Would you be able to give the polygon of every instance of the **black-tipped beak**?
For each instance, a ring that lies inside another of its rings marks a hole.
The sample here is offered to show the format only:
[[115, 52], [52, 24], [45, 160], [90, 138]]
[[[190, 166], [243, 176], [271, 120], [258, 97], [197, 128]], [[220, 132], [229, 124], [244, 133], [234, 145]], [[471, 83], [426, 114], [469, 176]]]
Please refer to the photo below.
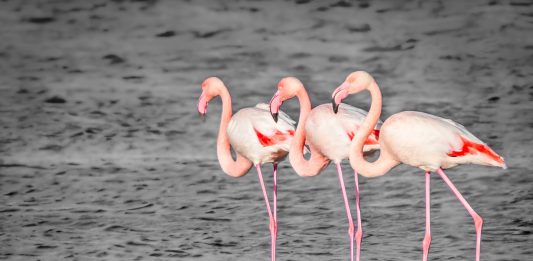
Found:
[[278, 113], [272, 113], [271, 111], [271, 114], [275, 122], [279, 121], [278, 120]]
[[280, 107], [282, 103], [280, 100], [279, 95], [279, 91], [277, 91], [273, 96], [271, 99], [269, 104], [270, 110], [271, 115], [274, 121], [277, 123], [279, 114], [279, 107]]
[[335, 98], [332, 98], [332, 104], [333, 112], [336, 114], [338, 112], [339, 104], [338, 105], [335, 101]]
[[204, 113], [200, 113], [199, 111], [199, 115], [203, 123], [204, 122], [206, 121], [206, 114]]

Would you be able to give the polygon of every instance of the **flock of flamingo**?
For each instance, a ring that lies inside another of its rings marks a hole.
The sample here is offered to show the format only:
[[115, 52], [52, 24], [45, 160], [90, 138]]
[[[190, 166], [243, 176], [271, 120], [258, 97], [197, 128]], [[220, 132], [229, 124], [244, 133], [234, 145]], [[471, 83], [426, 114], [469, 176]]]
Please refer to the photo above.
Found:
[[[383, 122], [379, 120], [382, 104], [380, 89], [372, 76], [363, 70], [349, 74], [343, 83], [333, 91], [331, 103], [322, 104], [312, 109], [310, 99], [302, 82], [293, 77], [284, 78], [278, 83], [277, 90], [269, 104], [259, 104], [252, 108], [243, 108], [232, 116], [231, 98], [227, 88], [219, 78], [211, 77], [202, 82], [202, 93], [198, 102], [197, 108], [202, 117], [206, 115], [208, 102], [217, 96], [222, 98], [222, 110], [217, 142], [217, 155], [222, 170], [230, 176], [240, 177], [246, 174], [253, 164], [256, 167], [270, 222], [271, 244], [271, 261], [275, 260], [276, 254], [277, 224], [277, 164], [288, 156], [290, 163], [297, 174], [304, 177], [319, 175], [332, 160], [336, 165], [341, 189], [348, 219], [348, 232], [350, 244], [350, 260], [353, 261], [355, 240], [356, 249], [355, 258], [359, 261], [362, 237], [361, 217], [360, 212], [358, 174], [367, 177], [375, 177], [382, 176], [401, 163], [422, 169], [425, 173], [425, 191], [426, 219], [425, 236], [423, 240], [423, 261], [427, 260], [431, 241], [430, 222], [430, 173], [435, 172], [439, 175], [473, 218], [476, 234], [476, 261], [480, 260], [481, 231], [483, 220], [473, 209], [442, 170], [461, 164], [478, 164], [506, 168], [505, 160], [461, 125], [451, 120], [421, 112], [407, 111], [396, 113]], [[356, 201], [357, 231], [354, 226], [340, 164], [343, 159], [348, 159], [354, 171]], [[369, 91], [371, 96], [371, 106], [368, 112], [340, 102], [349, 96], [365, 90]], [[280, 110], [283, 102], [295, 97], [299, 99], [300, 107], [299, 123], [296, 129], [293, 120]], [[273, 163], [273, 207], [271, 207], [261, 170], [263, 163]], [[363, 156], [363, 152], [380, 149], [380, 157], [374, 162], [368, 162]], [[311, 155], [308, 160], [304, 156], [308, 147]], [[236, 159], [232, 157], [231, 146], [236, 154]]]

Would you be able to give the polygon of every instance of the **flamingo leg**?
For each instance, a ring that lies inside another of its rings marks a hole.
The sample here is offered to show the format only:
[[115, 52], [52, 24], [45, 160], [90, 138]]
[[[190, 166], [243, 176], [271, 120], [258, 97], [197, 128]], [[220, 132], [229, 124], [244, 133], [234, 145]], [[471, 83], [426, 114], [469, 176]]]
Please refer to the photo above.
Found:
[[430, 172], [426, 172], [425, 175], [425, 190], [426, 216], [426, 220], [425, 235], [422, 246], [423, 246], [423, 261], [427, 261], [430, 246], [431, 240], [430, 219]]
[[271, 235], [271, 261], [275, 261], [275, 250], [276, 244], [275, 233], [273, 233], [277, 230], [276, 226], [276, 223], [271, 210], [269, 201], [268, 197], [264, 183], [260, 164], [257, 164], [256, 167], [258, 174], [259, 179], [263, 194], [267, 209], [268, 215], [269, 215], [270, 223], [269, 227]]
[[354, 233], [354, 226], [348, 200], [344, 183], [340, 162], [336, 163], [340, 185], [342, 192], [346, 210], [349, 226], [348, 232], [350, 243], [350, 260], [353, 261], [354, 239], [355, 234]]
[[355, 181], [356, 202], [357, 223], [357, 230], [355, 234], [356, 248], [356, 261], [359, 261], [360, 257], [361, 244], [362, 238], [362, 232], [363, 234], [362, 227], [361, 215], [360, 206], [359, 185], [358, 179], [358, 175], [357, 171], [354, 171]]
[[[273, 197], [274, 219], [277, 226], [277, 163], [273, 163], [273, 184], [274, 182], [273, 189]], [[277, 232], [277, 230], [275, 231]], [[276, 234], [277, 237], [277, 233]]]
[[467, 210], [472, 217], [474, 221], [476, 233], [476, 261], [480, 261], [480, 253], [481, 233], [483, 223], [483, 219], [476, 213], [470, 205], [461, 194], [440, 167], [437, 172], [455, 195]]
[[271, 242], [275, 251], [277, 236], [277, 188], [277, 163], [273, 163], [273, 189], [273, 206], [274, 210], [273, 214], [275, 226], [274, 224], [274, 235], [272, 239], [271, 238], [272, 242]]

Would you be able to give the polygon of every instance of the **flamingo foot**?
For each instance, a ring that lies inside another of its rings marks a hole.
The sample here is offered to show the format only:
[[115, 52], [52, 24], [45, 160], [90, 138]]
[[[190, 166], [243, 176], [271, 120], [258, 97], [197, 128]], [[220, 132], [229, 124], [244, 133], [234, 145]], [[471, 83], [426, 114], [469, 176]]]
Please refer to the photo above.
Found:
[[431, 241], [432, 238], [430, 233], [426, 233], [424, 239], [422, 243], [423, 251], [423, 261], [427, 261], [430, 247]]
[[476, 237], [476, 261], [479, 261], [480, 259], [480, 251], [481, 235], [483, 223], [483, 219], [476, 213], [473, 217], [475, 225]]
[[350, 222], [348, 232], [350, 243], [350, 260], [353, 261], [354, 249], [354, 245], [355, 231], [355, 227], [353, 223], [354, 222]]
[[277, 225], [275, 220], [271, 220], [269, 228], [270, 229], [271, 237], [271, 260], [274, 261], [275, 261], [276, 257], [276, 248], [277, 230]]
[[359, 227], [355, 235], [356, 247], [356, 261], [359, 261], [360, 257], [361, 244], [362, 240], [362, 229], [363, 228]]

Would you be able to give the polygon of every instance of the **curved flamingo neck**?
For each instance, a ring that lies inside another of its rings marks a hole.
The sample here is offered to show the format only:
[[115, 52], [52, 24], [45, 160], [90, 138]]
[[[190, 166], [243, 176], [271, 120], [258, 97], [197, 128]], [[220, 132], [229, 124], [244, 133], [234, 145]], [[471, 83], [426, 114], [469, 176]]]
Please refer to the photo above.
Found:
[[301, 176], [314, 176], [318, 174], [329, 164], [329, 160], [321, 154], [312, 148], [311, 158], [307, 160], [303, 156], [306, 135], [305, 126], [306, 121], [311, 110], [311, 105], [309, 97], [303, 85], [296, 95], [299, 101], [300, 107], [300, 113], [297, 128], [290, 147], [289, 159], [292, 166], [296, 173]]
[[217, 155], [219, 163], [223, 171], [227, 174], [234, 177], [239, 177], [245, 175], [252, 166], [252, 162], [237, 153], [236, 161], [234, 160], [231, 154], [231, 150], [229, 140], [227, 133], [227, 128], [230, 121], [232, 117], [232, 104], [231, 97], [226, 87], [218, 88], [218, 94], [221, 98], [222, 102], [222, 108], [221, 117], [218, 135], [217, 140]]
[[363, 147], [366, 140], [378, 122], [381, 113], [382, 103], [382, 98], [380, 90], [376, 82], [372, 79], [371, 83], [365, 88], [370, 92], [372, 103], [369, 112], [364, 121], [358, 130], [350, 146], [350, 153], [349, 157], [351, 166], [360, 174], [366, 177], [374, 177], [384, 175], [395, 166], [399, 164], [399, 162], [393, 159], [387, 151], [387, 148], [383, 146], [383, 142], [380, 141], [380, 157], [374, 162], [368, 162], [363, 156]]

